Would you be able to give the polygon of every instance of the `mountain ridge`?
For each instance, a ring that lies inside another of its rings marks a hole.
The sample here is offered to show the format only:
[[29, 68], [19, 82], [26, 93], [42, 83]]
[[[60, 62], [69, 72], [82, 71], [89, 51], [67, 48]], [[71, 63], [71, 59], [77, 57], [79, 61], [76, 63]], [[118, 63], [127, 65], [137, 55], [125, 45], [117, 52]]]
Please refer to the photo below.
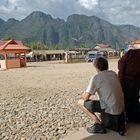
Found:
[[48, 46], [48, 47], [52, 47], [53, 45], [57, 45], [61, 47], [61, 48], [82, 47], [93, 47], [98, 43], [105, 43], [109, 44], [113, 48], [123, 48], [126, 46], [126, 42], [136, 39], [140, 39], [140, 28], [136, 26], [132, 25], [115, 25], [105, 20], [99, 18], [95, 16], [90, 16], [75, 14], [68, 16], [66, 21], [63, 19], [58, 18], [54, 18], [50, 15], [39, 11], [34, 11], [26, 17], [20, 21], [17, 20], [12, 18], [6, 21], [0, 18], [0, 39], [1, 39], [7, 36], [11, 36], [15, 39], [21, 40], [24, 43], [29, 45], [32, 42], [37, 41], [42, 43]]

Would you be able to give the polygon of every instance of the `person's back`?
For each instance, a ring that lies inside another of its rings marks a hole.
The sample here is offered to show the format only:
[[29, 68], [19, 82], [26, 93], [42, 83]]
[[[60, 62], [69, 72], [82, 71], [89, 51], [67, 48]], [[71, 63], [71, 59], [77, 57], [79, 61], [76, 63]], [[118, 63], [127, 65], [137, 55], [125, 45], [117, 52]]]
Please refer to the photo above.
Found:
[[124, 120], [124, 113], [123, 115], [124, 109], [124, 98], [120, 82], [115, 72], [106, 70], [108, 71], [101, 71], [95, 76], [96, 82], [96, 88], [98, 89], [97, 91], [100, 98], [100, 102], [101, 108], [104, 108], [102, 112], [101, 113], [102, 121], [104, 125], [108, 128], [119, 132], [123, 134], [124, 134], [125, 129]]
[[96, 87], [98, 94], [100, 98], [100, 101], [101, 107], [105, 109], [105, 112], [109, 113], [114, 115], [122, 113], [124, 109], [124, 99], [122, 89], [118, 78], [115, 72], [106, 70], [104, 71], [100, 71], [94, 78], [94, 79], [96, 83]]

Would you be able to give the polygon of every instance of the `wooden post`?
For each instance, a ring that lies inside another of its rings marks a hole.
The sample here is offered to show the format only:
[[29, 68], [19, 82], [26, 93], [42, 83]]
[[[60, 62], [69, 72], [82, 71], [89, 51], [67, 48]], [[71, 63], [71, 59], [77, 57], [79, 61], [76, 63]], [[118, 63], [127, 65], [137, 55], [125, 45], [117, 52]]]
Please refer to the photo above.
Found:
[[68, 52], [65, 52], [65, 62], [68, 63]]
[[7, 56], [6, 52], [4, 53], [5, 59], [5, 64], [7, 70]]
[[26, 52], [24, 52], [24, 57], [25, 67], [26, 65]]

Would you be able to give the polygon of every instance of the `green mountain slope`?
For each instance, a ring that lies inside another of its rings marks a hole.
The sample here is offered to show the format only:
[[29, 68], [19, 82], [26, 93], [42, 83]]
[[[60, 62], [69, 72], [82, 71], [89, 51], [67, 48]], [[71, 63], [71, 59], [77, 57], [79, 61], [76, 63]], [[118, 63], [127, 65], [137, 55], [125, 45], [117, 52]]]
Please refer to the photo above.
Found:
[[126, 43], [127, 42], [134, 39], [139, 39], [140, 37], [140, 28], [132, 25], [114, 25], [106, 21], [94, 16], [76, 15], [78, 14], [70, 15], [65, 22], [63, 19], [56, 18], [58, 19], [55, 19], [50, 16], [52, 15], [47, 15], [44, 13], [36, 11], [32, 13], [24, 19], [20, 21], [14, 19], [10, 19], [7, 21], [0, 19], [0, 39], [1, 39], [7, 36], [11, 36], [16, 39], [22, 40], [24, 43], [28, 44], [32, 42], [37, 41], [42, 43], [50, 47], [54, 45], [57, 45], [63, 48], [72, 47], [76, 46], [79, 47], [94, 47], [96, 43], [107, 43], [113, 47], [114, 48], [121, 48], [125, 47]]

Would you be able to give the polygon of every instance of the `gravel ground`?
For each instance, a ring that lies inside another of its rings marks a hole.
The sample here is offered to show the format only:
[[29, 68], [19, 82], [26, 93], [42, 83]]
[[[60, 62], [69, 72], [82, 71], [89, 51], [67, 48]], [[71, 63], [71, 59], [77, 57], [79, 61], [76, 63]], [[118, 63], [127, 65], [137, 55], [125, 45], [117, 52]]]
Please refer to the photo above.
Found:
[[[77, 105], [77, 102], [81, 94], [85, 89], [91, 76], [96, 74], [96, 72], [92, 64], [93, 63], [79, 63], [67, 64], [55, 62], [35, 62], [33, 63], [28, 63], [26, 68], [11, 69], [2, 71], [0, 71], [0, 139], [5, 140], [58, 140], [58, 139], [66, 136], [67, 134], [79, 129], [81, 127], [85, 127], [91, 123], [90, 119], [85, 116], [80, 110]], [[109, 60], [110, 69], [117, 72], [117, 60]]]

